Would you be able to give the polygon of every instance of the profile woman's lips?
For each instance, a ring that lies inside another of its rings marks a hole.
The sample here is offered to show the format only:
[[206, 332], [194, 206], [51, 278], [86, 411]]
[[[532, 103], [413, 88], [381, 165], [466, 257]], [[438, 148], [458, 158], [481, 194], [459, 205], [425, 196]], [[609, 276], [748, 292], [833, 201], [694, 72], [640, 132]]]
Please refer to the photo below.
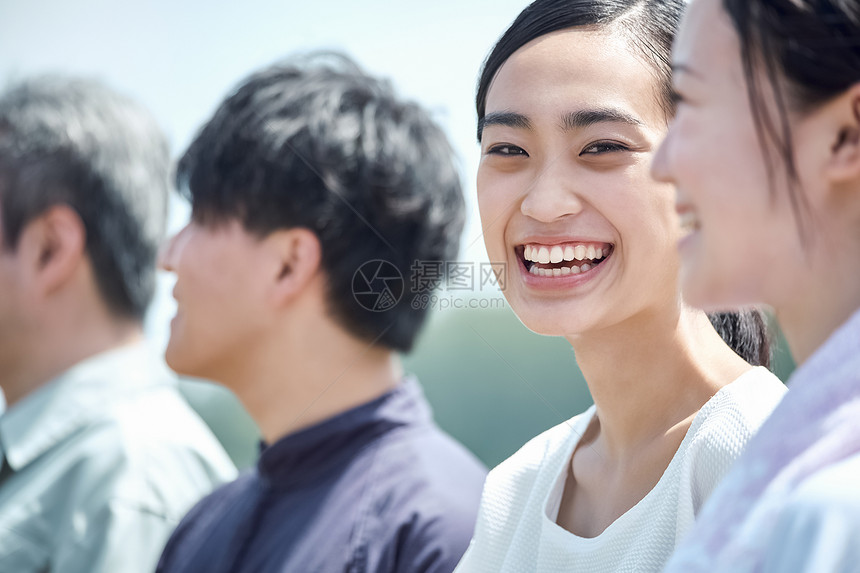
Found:
[[679, 217], [679, 223], [682, 230], [686, 233], [690, 233], [698, 230], [700, 225], [697, 213], [689, 204], [680, 204], [676, 204], [676, 211]]

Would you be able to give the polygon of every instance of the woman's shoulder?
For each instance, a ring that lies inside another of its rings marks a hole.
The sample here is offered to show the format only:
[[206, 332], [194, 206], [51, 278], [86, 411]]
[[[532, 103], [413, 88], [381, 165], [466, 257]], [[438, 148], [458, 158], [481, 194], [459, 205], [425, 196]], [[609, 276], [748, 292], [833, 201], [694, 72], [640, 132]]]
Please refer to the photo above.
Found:
[[508, 515], [520, 513], [533, 501], [543, 498], [566, 466], [574, 448], [593, 414], [594, 410], [593, 405], [589, 410], [543, 432], [522, 446], [518, 451], [495, 467], [487, 476], [482, 497], [482, 509], [488, 505], [502, 505], [496, 510]]
[[498, 571], [510, 547], [516, 545], [521, 548], [537, 547], [544, 504], [550, 491], [566, 467], [571, 454], [594, 412], [592, 407], [586, 412], [549, 429], [529, 441], [515, 453], [492, 470], [486, 479], [474, 536], [471, 545], [457, 571]]
[[516, 452], [493, 469], [489, 474], [496, 480], [516, 478], [525, 479], [533, 478], [544, 469], [556, 465], [562, 458], [566, 459], [578, 441], [588, 424], [594, 412], [593, 405], [588, 410], [545, 431], [530, 440]]
[[838, 509], [842, 511], [850, 510], [851, 514], [855, 517], [854, 523], [860, 525], [860, 490], [857, 486], [860, 481], [860, 452], [854, 454], [826, 466], [810, 475], [807, 479], [800, 483], [785, 505], [785, 509], [800, 512], [808, 510], [813, 512], [822, 508], [827, 510]]
[[688, 466], [694, 498], [697, 507], [706, 499], [744, 450], [749, 442], [782, 399], [786, 391], [784, 384], [766, 368], [757, 367], [748, 371], [716, 393], [702, 408], [694, 420], [686, 439], [685, 461]]
[[748, 370], [732, 382], [719, 390], [702, 408], [694, 423], [695, 433], [710, 436], [739, 432], [744, 435], [754, 433], [758, 428], [770, 415], [783, 398], [787, 390], [783, 382], [766, 368], [759, 366]]
[[769, 570], [839, 571], [854, 571], [860, 556], [860, 545], [856, 542], [860, 535], [860, 490], [856, 487], [860, 479], [860, 453], [854, 455], [826, 467], [810, 476], [787, 498], [780, 511], [767, 546], [765, 562]]

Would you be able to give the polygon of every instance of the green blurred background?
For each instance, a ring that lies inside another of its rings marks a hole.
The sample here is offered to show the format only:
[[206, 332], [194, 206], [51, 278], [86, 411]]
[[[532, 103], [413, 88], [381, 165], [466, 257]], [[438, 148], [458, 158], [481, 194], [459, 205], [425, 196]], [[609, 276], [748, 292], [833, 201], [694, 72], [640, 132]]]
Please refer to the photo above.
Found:
[[[474, 452], [488, 467], [492, 467], [509, 456], [533, 436], [587, 409], [592, 402], [585, 382], [576, 364], [573, 352], [566, 339], [536, 335], [524, 327], [500, 298], [500, 308], [434, 311], [413, 353], [404, 358], [405, 368], [419, 377], [440, 426]], [[244, 468], [253, 464], [257, 458], [259, 437], [255, 425], [228, 390], [204, 382], [182, 381], [182, 389], [191, 404], [208, 423], [238, 466]], [[794, 367], [783, 340], [777, 331], [773, 371], [785, 381]]]

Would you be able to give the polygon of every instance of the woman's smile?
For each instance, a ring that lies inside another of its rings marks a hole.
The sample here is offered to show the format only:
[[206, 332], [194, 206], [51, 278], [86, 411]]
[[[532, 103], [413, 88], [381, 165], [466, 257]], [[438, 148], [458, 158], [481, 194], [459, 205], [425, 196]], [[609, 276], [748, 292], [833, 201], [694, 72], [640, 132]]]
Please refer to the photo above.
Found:
[[572, 288], [587, 281], [597, 275], [599, 267], [612, 255], [614, 247], [613, 243], [576, 240], [569, 239], [562, 242], [551, 243], [532, 241], [516, 246], [514, 250], [517, 256], [522, 277], [527, 285], [534, 288]]

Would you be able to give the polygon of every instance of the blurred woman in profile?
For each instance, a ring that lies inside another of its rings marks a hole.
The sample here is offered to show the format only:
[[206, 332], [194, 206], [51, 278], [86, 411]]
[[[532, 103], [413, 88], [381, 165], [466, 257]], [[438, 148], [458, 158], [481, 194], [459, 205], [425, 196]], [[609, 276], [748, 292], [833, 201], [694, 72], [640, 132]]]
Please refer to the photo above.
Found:
[[668, 568], [672, 572], [721, 571], [857, 571], [860, 563], [860, 40], [860, 4], [855, 0], [693, 0], [673, 53], [678, 109], [671, 131], [654, 164], [654, 175], [679, 187], [678, 208], [689, 231], [680, 244], [685, 299], [699, 307], [713, 309], [763, 301], [774, 308], [799, 367], [788, 382], [789, 392], [702, 512], [701, 519]]
[[684, 4], [683, 0], [537, 0], [523, 11], [494, 47], [483, 67], [477, 91], [478, 135], [482, 155], [477, 177], [478, 199], [489, 260], [508, 263], [507, 301], [524, 324], [537, 333], [568, 338], [595, 403], [587, 411], [537, 437], [496, 468], [487, 479], [475, 534], [457, 572], [606, 571], [659, 571], [713, 489], [784, 392], [783, 384], [768, 371], [769, 349], [763, 316], [756, 311], [712, 316], [687, 306], [679, 293], [677, 244], [681, 231], [674, 207], [674, 187], [654, 181], [649, 173], [652, 158], [672, 116], [669, 55]]

